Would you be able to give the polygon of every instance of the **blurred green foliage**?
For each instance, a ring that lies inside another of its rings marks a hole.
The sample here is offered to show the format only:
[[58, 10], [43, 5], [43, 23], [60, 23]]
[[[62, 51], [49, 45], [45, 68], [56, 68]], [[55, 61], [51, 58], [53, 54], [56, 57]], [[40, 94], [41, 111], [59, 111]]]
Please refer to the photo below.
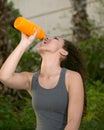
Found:
[[88, 72], [90, 81], [91, 80], [99, 80], [104, 81], [104, 36], [99, 36], [101, 37], [97, 37], [93, 38], [93, 37], [90, 39], [81, 43], [80, 46], [81, 49], [84, 55], [84, 57], [86, 60], [86, 69]]
[[97, 87], [96, 87], [90, 83], [88, 82], [86, 83], [87, 97], [87, 113], [85, 117], [84, 117], [82, 121], [80, 130], [104, 130], [104, 84], [99, 80], [93, 83], [95, 83]]
[[35, 114], [32, 108], [31, 104], [31, 100], [28, 96], [28, 98], [26, 97], [21, 100], [15, 101], [17, 102], [12, 102], [12, 97], [10, 95], [2, 96], [1, 94], [0, 99], [0, 130], [34, 130], [35, 128], [35, 122], [36, 122], [35, 118]]

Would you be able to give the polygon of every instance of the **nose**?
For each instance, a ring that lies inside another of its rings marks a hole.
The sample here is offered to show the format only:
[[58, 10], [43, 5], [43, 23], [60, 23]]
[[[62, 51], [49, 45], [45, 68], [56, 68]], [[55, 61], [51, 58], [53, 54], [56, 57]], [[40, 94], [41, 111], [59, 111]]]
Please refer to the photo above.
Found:
[[46, 35], [46, 38], [44, 40], [45, 45], [49, 39]]

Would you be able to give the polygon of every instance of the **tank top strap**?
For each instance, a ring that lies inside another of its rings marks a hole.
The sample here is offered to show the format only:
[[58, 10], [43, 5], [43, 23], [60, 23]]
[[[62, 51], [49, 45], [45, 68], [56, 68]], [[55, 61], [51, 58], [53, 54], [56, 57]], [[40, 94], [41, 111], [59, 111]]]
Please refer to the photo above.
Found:
[[65, 76], [67, 68], [66, 70], [66, 68], [62, 68], [62, 70], [60, 76], [60, 82], [63, 82], [64, 84], [65, 80]]
[[35, 72], [33, 76], [31, 85], [31, 89], [33, 89], [38, 86], [36, 85], [35, 85], [38, 81], [39, 71]]
[[38, 72], [35, 72], [34, 77], [35, 79], [39, 79], [38, 78], [40, 71], [36, 71]]
[[60, 77], [58, 83], [58, 87], [56, 87], [62, 90], [62, 91], [65, 90], [66, 91], [65, 76], [67, 68], [66, 70], [66, 68], [62, 68], [60, 75]]

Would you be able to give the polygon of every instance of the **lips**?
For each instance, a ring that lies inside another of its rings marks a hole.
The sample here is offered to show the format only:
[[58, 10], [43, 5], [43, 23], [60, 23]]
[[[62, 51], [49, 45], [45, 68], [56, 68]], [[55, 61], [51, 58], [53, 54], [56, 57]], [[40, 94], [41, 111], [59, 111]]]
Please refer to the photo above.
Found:
[[40, 48], [41, 47], [47, 44], [47, 41], [45, 40], [40, 44]]
[[47, 36], [47, 39], [46, 37], [40, 45], [41, 46], [43, 46], [49, 43], [50, 41], [50, 40]]

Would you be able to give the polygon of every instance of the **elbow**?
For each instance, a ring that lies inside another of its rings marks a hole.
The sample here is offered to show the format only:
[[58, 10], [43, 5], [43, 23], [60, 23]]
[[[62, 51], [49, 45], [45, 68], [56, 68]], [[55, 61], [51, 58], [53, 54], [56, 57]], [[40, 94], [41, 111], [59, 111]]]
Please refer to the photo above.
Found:
[[1, 69], [0, 71], [0, 82], [2, 82], [3, 77], [1, 73]]
[[70, 121], [68, 121], [64, 130], [79, 130], [80, 125], [81, 121], [78, 117], [78, 119], [74, 118], [70, 119], [68, 120]]
[[9, 78], [7, 75], [3, 74], [2, 73], [0, 70], [0, 82], [4, 83], [7, 82], [7, 81]]
[[4, 77], [0, 72], [0, 82], [4, 83], [2, 82], [6, 81], [5, 75]]

